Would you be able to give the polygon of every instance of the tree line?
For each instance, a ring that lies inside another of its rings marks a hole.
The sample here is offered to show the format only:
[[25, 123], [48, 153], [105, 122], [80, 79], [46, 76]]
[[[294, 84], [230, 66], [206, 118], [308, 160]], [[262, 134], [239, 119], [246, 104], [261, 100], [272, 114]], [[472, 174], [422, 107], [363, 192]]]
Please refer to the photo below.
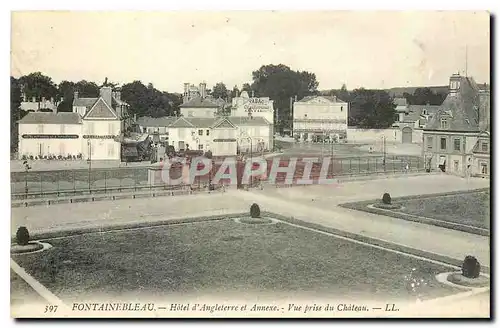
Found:
[[[22, 91], [28, 100], [36, 97], [39, 101], [43, 96], [47, 99], [53, 98], [59, 102], [57, 112], [71, 112], [74, 94], [77, 90], [80, 97], [98, 97], [100, 86], [110, 86], [115, 91], [120, 91], [122, 100], [130, 104], [130, 114], [138, 117], [145, 116], [158, 117], [179, 115], [179, 107], [182, 103], [182, 95], [159, 90], [151, 83], [145, 84], [138, 80], [120, 85], [107, 80], [101, 83], [83, 80], [75, 82], [64, 80], [58, 84], [54, 83], [50, 77], [39, 72], [35, 72], [18, 78], [11, 77], [11, 125], [13, 144], [17, 146], [17, 134], [16, 121], [23, 117], [27, 113], [20, 109]], [[314, 73], [306, 71], [293, 70], [288, 66], [281, 64], [263, 65], [251, 73], [252, 78], [251, 82], [242, 84], [241, 88], [235, 85], [232, 89], [228, 89], [223, 81], [217, 83], [206, 93], [217, 99], [221, 98], [228, 101], [245, 91], [257, 97], [268, 97], [274, 101], [276, 131], [292, 127], [292, 121], [291, 112], [292, 100], [300, 100], [307, 96], [319, 95], [318, 87], [319, 83]], [[349, 120], [349, 125], [354, 125], [364, 128], [387, 128], [394, 123], [395, 115], [393, 99], [386, 90], [373, 90], [361, 88], [349, 91], [344, 84], [341, 89], [328, 91], [327, 95], [336, 96], [340, 99], [350, 103]], [[442, 95], [436, 94], [425, 89], [417, 89], [413, 95], [404, 94], [410, 104], [430, 103], [435, 104], [441, 101]]]

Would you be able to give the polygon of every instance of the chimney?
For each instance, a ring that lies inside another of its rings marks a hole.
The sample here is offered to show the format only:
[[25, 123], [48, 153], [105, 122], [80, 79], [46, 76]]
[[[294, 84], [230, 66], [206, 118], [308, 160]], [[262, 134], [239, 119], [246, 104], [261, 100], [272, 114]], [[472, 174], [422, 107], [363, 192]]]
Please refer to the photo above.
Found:
[[253, 89], [252, 91], [252, 98], [256, 97], [255, 96], [255, 93]]
[[116, 90], [115, 95], [116, 100], [121, 101], [121, 91], [117, 91]]
[[26, 102], [27, 98], [25, 93], [23, 91], [22, 96], [23, 102]]
[[203, 98], [207, 97], [206, 96], [206, 84], [204, 81], [202, 84], [201, 82], [199, 86], [200, 96]]
[[36, 97], [32, 97], [32, 102], [35, 103], [36, 101]]
[[54, 104], [54, 99], [52, 96], [50, 99], [50, 103], [53, 104]]
[[74, 93], [74, 99], [78, 99], [79, 97], [79, 93], [80, 92], [76, 91]]
[[112, 105], [112, 88], [110, 87], [102, 87], [100, 90], [100, 97], [102, 97], [105, 102], [111, 107]]
[[41, 101], [44, 106], [46, 101], [46, 100], [45, 96], [44, 98], [43, 96]]

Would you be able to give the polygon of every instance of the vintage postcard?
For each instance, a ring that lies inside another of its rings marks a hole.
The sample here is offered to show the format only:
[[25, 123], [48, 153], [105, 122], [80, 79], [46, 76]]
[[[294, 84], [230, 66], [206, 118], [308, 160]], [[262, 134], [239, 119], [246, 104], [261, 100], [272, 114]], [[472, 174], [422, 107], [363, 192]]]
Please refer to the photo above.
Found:
[[11, 317], [20, 318], [490, 318], [490, 150], [490, 15], [487, 11], [391, 12], [320, 11], [176, 12], [139, 12], [12, 11], [11, 82], [11, 210], [10, 255]]

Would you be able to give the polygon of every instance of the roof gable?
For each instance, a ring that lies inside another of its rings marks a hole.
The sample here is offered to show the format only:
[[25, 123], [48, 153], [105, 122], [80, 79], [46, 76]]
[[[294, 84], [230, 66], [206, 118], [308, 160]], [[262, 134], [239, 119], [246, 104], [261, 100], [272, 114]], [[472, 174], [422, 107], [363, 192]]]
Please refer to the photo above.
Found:
[[92, 107], [86, 114], [83, 119], [118, 119], [118, 117], [113, 109], [106, 103], [102, 97], [100, 97], [97, 101]]
[[209, 100], [205, 98], [200, 97], [196, 97], [179, 106], [181, 108], [219, 108], [220, 106]]
[[191, 128], [195, 126], [192, 124], [183, 117], [179, 117], [177, 120], [169, 125], [170, 128]]
[[231, 128], [236, 128], [236, 127], [231, 121], [224, 117], [219, 121], [215, 123], [212, 127], [212, 128], [216, 129]]

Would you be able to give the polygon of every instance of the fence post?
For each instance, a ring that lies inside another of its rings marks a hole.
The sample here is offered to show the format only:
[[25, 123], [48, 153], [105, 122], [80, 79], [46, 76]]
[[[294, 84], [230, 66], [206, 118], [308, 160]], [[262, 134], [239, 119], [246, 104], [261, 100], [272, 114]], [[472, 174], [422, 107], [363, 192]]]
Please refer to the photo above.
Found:
[[40, 174], [40, 193], [43, 193], [43, 174]]
[[109, 172], [105, 170], [104, 173], [104, 192], [106, 195], [107, 191], [107, 172]]
[[72, 174], [73, 181], [73, 185], [74, 195], [76, 192], [76, 183], [75, 176], [75, 172], [73, 169]]
[[393, 154], [392, 159], [393, 173], [397, 172], [396, 171], [395, 162], [395, 158]]
[[137, 191], [137, 170], [134, 169], [133, 173], [134, 171], [133, 177], [134, 175], [134, 191]]
[[60, 185], [60, 171], [58, 171], [56, 181], [57, 179], [57, 196], [59, 196], [59, 192], [60, 188], [59, 183]]
[[367, 161], [367, 170], [369, 174], [370, 172], [370, 159], [368, 156]]
[[353, 159], [349, 158], [349, 174], [352, 175], [352, 160]]

